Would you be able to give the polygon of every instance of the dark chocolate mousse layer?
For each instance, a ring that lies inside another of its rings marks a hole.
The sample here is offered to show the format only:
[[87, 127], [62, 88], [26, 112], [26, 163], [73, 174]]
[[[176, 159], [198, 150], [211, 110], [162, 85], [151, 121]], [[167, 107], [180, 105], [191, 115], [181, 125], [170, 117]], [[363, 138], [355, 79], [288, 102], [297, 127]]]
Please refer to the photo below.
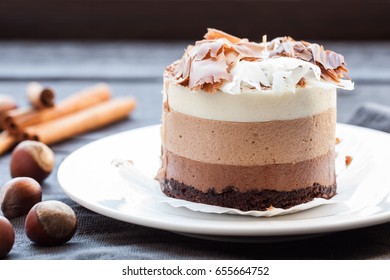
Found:
[[271, 208], [271, 207], [287, 209], [296, 205], [309, 202], [315, 198], [322, 198], [329, 199], [336, 194], [336, 184], [326, 186], [322, 186], [316, 183], [311, 186], [290, 191], [283, 191], [267, 190], [255, 191], [239, 192], [232, 186], [227, 186], [222, 193], [216, 193], [213, 189], [209, 189], [206, 193], [200, 191], [191, 186], [189, 186], [172, 179], [161, 182], [162, 191], [168, 196], [179, 199], [200, 203], [208, 204], [225, 207], [238, 209], [245, 211], [255, 210], [264, 211]]
[[335, 173], [335, 156], [334, 149], [321, 156], [301, 162], [285, 164], [275, 164], [255, 166], [241, 166], [221, 164], [213, 164], [197, 161], [182, 157], [163, 149], [164, 159], [163, 164], [165, 172], [158, 178], [160, 182], [166, 179], [173, 179], [188, 186], [192, 186], [201, 192], [206, 192], [212, 187], [216, 193], [222, 193], [227, 186], [234, 186], [236, 190], [242, 192], [253, 191], [260, 191], [266, 189], [270, 189], [278, 191], [289, 191], [305, 187], [311, 186], [315, 183], [325, 186], [334, 184], [336, 180]]

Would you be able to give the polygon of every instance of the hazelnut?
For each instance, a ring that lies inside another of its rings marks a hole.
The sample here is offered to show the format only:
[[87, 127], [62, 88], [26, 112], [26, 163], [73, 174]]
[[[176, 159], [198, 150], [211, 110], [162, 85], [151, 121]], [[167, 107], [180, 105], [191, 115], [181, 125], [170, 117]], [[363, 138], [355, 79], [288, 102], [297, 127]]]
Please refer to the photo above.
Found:
[[15, 218], [23, 215], [27, 214], [34, 205], [42, 200], [42, 192], [41, 187], [39, 183], [33, 179], [28, 177], [19, 177], [11, 180], [6, 183], [0, 190], [0, 201], [1, 209], [5, 217], [9, 219]]
[[0, 216], [0, 258], [4, 258], [11, 250], [13, 246], [15, 237], [14, 231], [12, 226], [10, 222], [5, 218]]
[[13, 178], [18, 177], [30, 177], [34, 179], [40, 183], [49, 176], [53, 169], [54, 165], [54, 153], [48, 146], [43, 143], [36, 141], [27, 140], [18, 144], [14, 149], [11, 156], [10, 167], [11, 171], [11, 175]]
[[77, 228], [77, 219], [75, 214], [71, 207], [59, 201], [45, 201], [37, 204], [31, 209], [26, 218], [25, 225], [26, 234], [29, 239], [39, 245], [47, 246], [60, 245], [65, 243], [71, 239], [75, 233]]

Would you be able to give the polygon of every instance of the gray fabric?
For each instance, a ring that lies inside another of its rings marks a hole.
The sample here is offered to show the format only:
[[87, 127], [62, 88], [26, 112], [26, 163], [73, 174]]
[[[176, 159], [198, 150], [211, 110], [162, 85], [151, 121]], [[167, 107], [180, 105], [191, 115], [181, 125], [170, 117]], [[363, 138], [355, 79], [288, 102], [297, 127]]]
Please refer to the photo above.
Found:
[[378, 130], [390, 133], [390, 107], [382, 105], [375, 103], [364, 103], [355, 113], [350, 120], [349, 123], [354, 125], [361, 126]]
[[23, 218], [19, 218], [13, 221], [18, 237], [14, 248], [7, 259], [99, 259], [103, 260], [118, 259], [228, 259], [353, 259], [390, 258], [390, 239], [388, 233], [390, 229], [390, 223], [363, 229], [348, 231], [316, 237], [285, 242], [267, 243], [231, 243], [210, 241], [186, 237], [165, 231], [157, 230], [122, 222], [99, 215], [73, 203], [67, 198], [61, 200], [70, 205], [77, 213], [80, 223], [78, 231], [74, 238], [64, 246], [50, 247], [40, 247], [32, 244], [25, 236], [22, 231]]
[[[100, 215], [88, 210], [72, 201], [63, 193], [59, 187], [54, 174], [52, 174], [43, 186], [44, 192], [44, 200], [57, 199], [66, 203], [74, 209], [78, 217], [79, 223], [78, 231], [72, 240], [63, 246], [51, 247], [40, 247], [33, 244], [28, 240], [24, 232], [24, 216], [11, 221], [16, 231], [16, 242], [7, 259], [145, 259], [390, 259], [390, 223], [365, 228], [282, 242], [264, 242], [242, 243], [210, 241], [188, 237], [165, 231], [145, 227], [123, 222]], [[390, 126], [390, 108], [373, 104], [364, 104], [356, 113], [352, 119], [351, 123], [387, 130]], [[68, 153], [63, 151], [62, 144], [55, 146], [57, 157], [57, 166]], [[4, 160], [3, 167], [9, 160], [9, 154]]]

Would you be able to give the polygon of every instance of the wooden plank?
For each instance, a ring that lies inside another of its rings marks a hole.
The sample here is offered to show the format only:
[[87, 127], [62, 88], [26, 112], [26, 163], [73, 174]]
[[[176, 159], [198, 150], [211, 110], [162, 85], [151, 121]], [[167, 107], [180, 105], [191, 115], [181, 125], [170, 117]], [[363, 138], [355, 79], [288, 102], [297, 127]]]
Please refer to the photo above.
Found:
[[[144, 41], [130, 42], [57, 42], [14, 41], [8, 42], [2, 41], [0, 45], [0, 80], [25, 80], [44, 79], [59, 80], [63, 79], [82, 80], [124, 80], [136, 82], [141, 80], [154, 82], [161, 79], [164, 68], [175, 60], [180, 58], [189, 41], [178, 41], [169, 43], [163, 42], [148, 43]], [[379, 83], [390, 83], [390, 42], [344, 42], [320, 41], [327, 49], [331, 49], [344, 55], [350, 70], [350, 75], [356, 83], [372, 84]]]
[[76, 79], [100, 79], [105, 78], [128, 79], [140, 78], [161, 77], [165, 67], [173, 61], [181, 57], [186, 44], [179, 43], [175, 44], [159, 43], [149, 44], [141, 42], [92, 43], [72, 42], [45, 42], [18, 41], [14, 42], [0, 42], [0, 79], [22, 79], [27, 78], [31, 79], [44, 78], [57, 79], [55, 78]]
[[56, 0], [2, 0], [0, 4], [0, 38], [42, 38], [59, 39], [63, 38], [84, 39], [190, 39], [197, 39], [203, 34], [206, 27], [215, 27], [254, 39], [259, 38], [259, 30], [273, 37], [287, 34], [300, 38], [329, 39], [353, 39], [357, 40], [390, 39], [390, 18], [387, 14], [390, 9], [390, 1], [368, 0], [361, 1], [353, 0], [338, 1], [302, 0], [280, 0], [276, 1], [264, 0], [255, 1], [251, 0], [211, 0], [207, 1], [197, 0], [146, 0], [84, 0], [80, 1]]

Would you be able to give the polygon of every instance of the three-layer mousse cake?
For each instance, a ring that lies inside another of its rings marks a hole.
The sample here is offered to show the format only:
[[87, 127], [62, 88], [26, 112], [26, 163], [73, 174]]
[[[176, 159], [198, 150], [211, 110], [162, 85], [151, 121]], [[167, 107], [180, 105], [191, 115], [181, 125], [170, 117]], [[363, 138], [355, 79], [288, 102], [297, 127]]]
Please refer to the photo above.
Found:
[[167, 67], [164, 77], [164, 101], [162, 121], [162, 165], [157, 175], [164, 193], [169, 196], [186, 200], [244, 210], [265, 210], [272, 207], [287, 208], [310, 201], [317, 197], [329, 199], [336, 194], [335, 161], [336, 90], [339, 86], [346, 89], [353, 89], [353, 83], [342, 79], [347, 71], [343, 56], [326, 50], [321, 46], [301, 41], [296, 41], [289, 37], [277, 38], [270, 42], [256, 43], [235, 37], [217, 30], [209, 29], [204, 39], [187, 48], [182, 58]]

